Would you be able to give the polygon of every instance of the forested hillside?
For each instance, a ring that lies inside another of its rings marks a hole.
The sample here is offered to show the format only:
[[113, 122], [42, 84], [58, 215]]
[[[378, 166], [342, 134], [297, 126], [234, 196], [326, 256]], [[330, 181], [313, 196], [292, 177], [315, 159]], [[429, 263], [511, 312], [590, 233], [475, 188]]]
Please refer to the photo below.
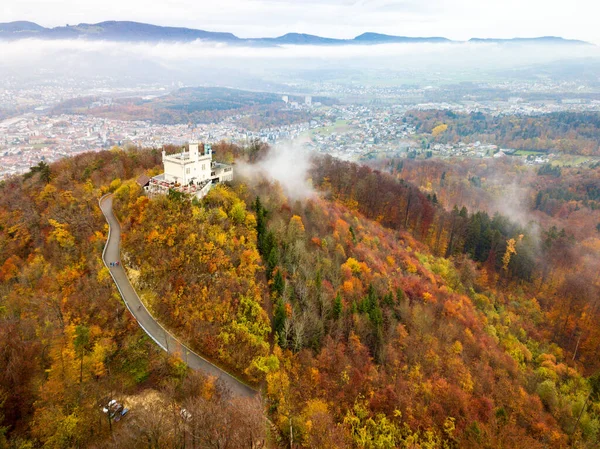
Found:
[[[135, 181], [139, 173], [156, 173], [159, 160], [157, 152], [116, 150], [39, 166], [24, 178], [13, 178], [2, 184], [0, 198], [0, 303], [3, 360], [11, 368], [0, 373], [6, 447], [144, 447], [479, 448], [591, 448], [599, 446], [600, 388], [598, 357], [599, 279], [590, 262], [599, 247], [580, 245], [566, 231], [542, 228], [542, 246], [530, 227], [514, 223], [507, 217], [465, 208], [445, 208], [436, 194], [401, 179], [401, 173], [388, 174], [330, 158], [317, 159], [310, 173], [316, 194], [301, 201], [287, 195], [284, 187], [267, 179], [252, 182], [238, 175], [234, 184], [216, 187], [202, 202], [173, 193], [165, 197], [148, 199]], [[216, 382], [186, 372], [182, 361], [159, 354], [126, 312], [100, 259], [107, 231], [96, 200], [107, 191], [115, 192], [115, 209], [123, 226], [123, 263], [146, 305], [161, 322], [198, 352], [261, 389], [262, 402], [229, 398]], [[214, 146], [217, 156], [248, 164], [269, 158], [267, 148]], [[130, 414], [110, 428], [98, 405], [106, 397], [117, 397], [131, 407]]]
[[122, 215], [126, 234], [123, 247], [125, 255], [124, 261], [130, 268], [129, 274], [137, 289], [144, 293], [144, 299], [151, 311], [177, 334], [190, 342], [193, 348], [220, 364], [246, 376], [253, 384], [262, 379], [261, 372], [269, 361], [269, 337], [271, 329], [269, 316], [263, 308], [263, 293], [266, 287], [261, 277], [256, 274], [261, 271], [260, 256], [256, 247], [256, 221], [254, 215], [248, 212], [245, 204], [232, 189], [221, 186], [215, 187], [201, 204], [176, 195], [149, 200], [134, 183], [130, 182], [116, 190], [117, 208]]
[[[287, 124], [307, 122], [312, 118], [306, 111], [285, 109], [279, 95], [262, 92], [254, 92], [225, 88], [183, 88], [167, 94], [150, 99], [134, 98], [118, 98], [108, 105], [94, 105], [102, 97], [84, 97], [68, 100], [53, 107], [52, 114], [65, 114], [88, 115], [120, 120], [145, 120], [163, 124], [216, 123], [234, 115], [240, 116], [240, 124], [252, 130]], [[318, 96], [315, 100], [331, 105], [333, 100]]]
[[[101, 194], [120, 188], [120, 179], [131, 179], [149, 169], [155, 169], [161, 158], [158, 151], [114, 151], [68, 158], [49, 167], [42, 163], [24, 177], [14, 177], [0, 184], [0, 447], [16, 448], [135, 447], [177, 447], [212, 428], [221, 428], [233, 419], [237, 427], [220, 436], [230, 440], [233, 447], [241, 447], [241, 441], [256, 428], [257, 442], [265, 431], [259, 418], [258, 426], [243, 420], [262, 416], [253, 400], [229, 405], [228, 395], [213, 380], [191, 375], [179, 359], [166, 357], [142, 331], [126, 309], [100, 257], [107, 235], [107, 226], [97, 204]], [[125, 425], [110, 420], [102, 410], [112, 398], [132, 408]], [[183, 405], [195, 413], [184, 434], [180, 415], [172, 410]]]
[[505, 115], [495, 116], [479, 112], [471, 114], [455, 113], [451, 111], [434, 110], [430, 111], [411, 111], [407, 116], [408, 122], [416, 126], [417, 132], [430, 134], [438, 125], [447, 126], [444, 132], [432, 133], [432, 141], [445, 143], [470, 142], [480, 141], [493, 143], [508, 148], [545, 151], [549, 153], [556, 152], [585, 155], [600, 155], [600, 114], [593, 112], [580, 113], [570, 112], [563, 112], [534, 116]]

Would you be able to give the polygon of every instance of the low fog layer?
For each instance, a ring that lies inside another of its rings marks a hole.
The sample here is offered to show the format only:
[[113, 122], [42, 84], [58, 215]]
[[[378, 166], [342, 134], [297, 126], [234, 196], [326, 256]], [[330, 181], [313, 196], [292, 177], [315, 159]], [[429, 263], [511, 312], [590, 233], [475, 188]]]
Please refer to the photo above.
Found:
[[[214, 83], [223, 77], [213, 75], [227, 70], [237, 75], [232, 78], [257, 77], [263, 80], [281, 80], [283, 75], [303, 70], [376, 70], [396, 72], [406, 70], [417, 72], [470, 71], [476, 73], [569, 59], [590, 58], [600, 59], [600, 48], [591, 46], [556, 45], [505, 45], [490, 43], [405, 44], [385, 44], [370, 46], [317, 46], [243, 47], [197, 41], [190, 43], [121, 43], [102, 41], [68, 40], [47, 41], [27, 39], [13, 42], [0, 42], [0, 67], [5, 76], [19, 76], [50, 72], [60, 76], [82, 77], [100, 75], [130, 76], [135, 78], [162, 79], [166, 77], [189, 84]], [[231, 84], [231, 79], [226, 79], [222, 84]]]

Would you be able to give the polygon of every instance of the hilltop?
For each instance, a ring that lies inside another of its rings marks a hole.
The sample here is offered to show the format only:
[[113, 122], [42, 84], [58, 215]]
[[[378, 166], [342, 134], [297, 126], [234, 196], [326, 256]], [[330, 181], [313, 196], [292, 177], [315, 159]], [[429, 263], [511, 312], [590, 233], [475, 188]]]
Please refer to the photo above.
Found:
[[[226, 441], [235, 448], [245, 436], [256, 447], [267, 447], [266, 438], [297, 448], [480, 448], [598, 447], [600, 384], [598, 376], [597, 274], [582, 255], [593, 251], [558, 230], [537, 231], [514, 223], [507, 217], [463, 209], [445, 210], [434, 193], [418, 188], [387, 167], [387, 173], [325, 156], [313, 161], [309, 174], [315, 194], [302, 200], [287, 195], [285, 187], [266, 178], [238, 178], [233, 184], [217, 186], [201, 202], [178, 194], [148, 199], [136, 181], [140, 174], [154, 174], [161, 170], [159, 150], [115, 149], [34, 167], [28, 174], [0, 183], [0, 355], [8, 368], [0, 372], [0, 426], [13, 442], [50, 447], [133, 447], [150, 433], [157, 448], [200, 441], [199, 448]], [[96, 200], [108, 191], [114, 193], [114, 209], [123, 227], [122, 262], [146, 306], [167, 329], [192, 348], [242, 378], [262, 386], [265, 403], [232, 400], [219, 382], [188, 371], [182, 359], [162, 355], [126, 311], [99, 257], [108, 233]], [[247, 148], [221, 144], [213, 146], [217, 158], [254, 172], [270, 164], [269, 148], [257, 145]], [[123, 423], [109, 425], [98, 404], [108, 397], [125, 402], [133, 410]], [[264, 436], [266, 416], [270, 419], [270, 437]], [[139, 398], [157, 397], [153, 403]]]

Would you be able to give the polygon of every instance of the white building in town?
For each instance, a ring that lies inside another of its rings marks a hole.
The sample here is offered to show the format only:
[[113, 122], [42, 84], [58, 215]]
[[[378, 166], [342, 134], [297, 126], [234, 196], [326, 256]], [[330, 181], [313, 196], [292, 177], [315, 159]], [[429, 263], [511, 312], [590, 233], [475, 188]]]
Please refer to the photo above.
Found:
[[212, 161], [212, 150], [210, 144], [203, 144], [201, 151], [199, 142], [190, 142], [188, 152], [183, 147], [181, 152], [169, 155], [163, 150], [162, 155], [164, 173], [150, 179], [145, 187], [146, 191], [151, 194], [166, 194], [171, 189], [181, 192], [191, 194], [199, 198], [204, 197], [213, 185], [233, 180], [233, 169], [231, 165], [223, 164]]

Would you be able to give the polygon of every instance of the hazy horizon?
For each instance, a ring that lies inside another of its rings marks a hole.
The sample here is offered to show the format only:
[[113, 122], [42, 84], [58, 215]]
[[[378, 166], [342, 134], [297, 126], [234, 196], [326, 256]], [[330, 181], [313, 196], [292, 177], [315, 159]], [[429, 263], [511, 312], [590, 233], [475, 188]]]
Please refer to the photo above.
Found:
[[381, 0], [328, 0], [319, 2], [312, 0], [300, 3], [287, 0], [224, 0], [218, 3], [205, 1], [177, 0], [149, 5], [138, 0], [119, 1], [113, 0], [87, 2], [83, 5], [75, 0], [57, 1], [30, 0], [16, 1], [6, 1], [0, 8], [0, 16], [4, 22], [26, 20], [48, 27], [100, 22], [110, 20], [126, 20], [166, 26], [185, 27], [220, 32], [231, 32], [242, 38], [275, 37], [291, 32], [313, 34], [325, 37], [349, 39], [366, 32], [408, 36], [441, 36], [456, 40], [467, 40], [471, 38], [501, 38], [557, 36], [600, 44], [600, 32], [595, 23], [600, 7], [597, 3], [586, 0], [574, 0], [570, 2], [534, 0], [527, 2], [512, 0], [501, 2], [479, 2], [475, 0], [432, 0], [425, 2], [414, 0], [391, 1]]
[[[427, 84], [439, 78], [441, 82], [452, 83], [455, 74], [459, 74], [457, 80], [484, 81], [495, 77], [494, 73], [501, 70], [520, 69], [558, 61], [590, 59], [600, 62], [600, 47], [537, 45], [533, 47], [525, 45], [507, 46], [490, 43], [382, 44], [371, 46], [343, 45], [337, 46], [283, 45], [275, 47], [252, 47], [197, 41], [184, 43], [164, 42], [159, 43], [94, 41], [77, 39], [69, 40], [52, 40], [22, 39], [24, 40], [0, 42], [0, 51], [3, 56], [0, 66], [5, 68], [5, 76], [12, 72], [21, 78], [47, 72], [69, 76], [116, 75], [121, 77], [144, 76], [155, 80], [166, 76], [189, 85], [207, 84], [245, 88], [252, 79], [289, 84], [313, 79], [316, 72], [321, 80], [332, 79], [339, 83], [349, 75], [347, 82], [371, 83], [369, 73], [387, 74], [385, 84], [397, 83], [397, 79], [414, 80], [408, 83]], [[265, 89], [256, 83], [255, 88]]]

